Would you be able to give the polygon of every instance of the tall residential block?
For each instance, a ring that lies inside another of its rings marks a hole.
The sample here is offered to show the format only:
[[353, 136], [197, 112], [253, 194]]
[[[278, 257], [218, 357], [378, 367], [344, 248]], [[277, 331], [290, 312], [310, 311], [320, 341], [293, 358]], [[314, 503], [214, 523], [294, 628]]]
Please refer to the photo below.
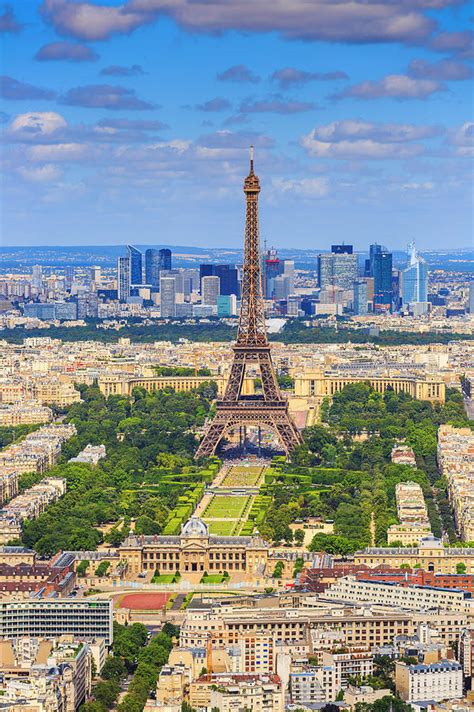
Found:
[[202, 304], [210, 306], [217, 306], [217, 298], [220, 293], [220, 278], [217, 276], [204, 276], [201, 281]]
[[368, 312], [368, 286], [366, 280], [356, 280], [353, 284], [353, 290], [354, 294], [353, 301], [353, 310], [355, 315], [366, 315]]
[[126, 257], [119, 257], [117, 264], [117, 274], [118, 298], [120, 302], [126, 302], [126, 301], [130, 295], [130, 261], [128, 256]]
[[34, 265], [32, 269], [32, 279], [31, 277], [32, 286], [36, 289], [41, 289], [43, 285], [43, 281], [42, 266], [40, 265]]
[[161, 310], [161, 318], [172, 318], [176, 317], [176, 282], [175, 277], [162, 275], [160, 278], [160, 288]]

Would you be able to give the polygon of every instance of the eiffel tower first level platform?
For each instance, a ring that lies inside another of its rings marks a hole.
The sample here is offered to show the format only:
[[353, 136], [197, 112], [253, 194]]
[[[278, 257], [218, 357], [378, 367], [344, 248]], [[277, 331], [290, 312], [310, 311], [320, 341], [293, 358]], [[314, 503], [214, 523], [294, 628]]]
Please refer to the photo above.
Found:
[[[259, 178], [254, 174], [253, 159], [253, 149], [251, 149], [250, 172], [244, 183], [244, 191], [246, 195], [246, 214], [243, 275], [241, 289], [241, 304], [237, 339], [233, 347], [234, 356], [229, 377], [223, 398], [217, 402], [216, 413], [205, 433], [196, 454], [196, 458], [212, 455], [226, 432], [244, 426], [256, 426], [271, 430], [277, 437], [284, 450], [288, 453], [301, 442], [301, 437], [290, 417], [287, 402], [282, 396], [271, 357], [270, 345], [267, 338], [262, 293], [260, 262], [260, 249], [258, 229], [258, 195], [260, 191]], [[257, 367], [260, 373], [262, 385], [262, 396], [245, 396], [241, 394], [247, 366]]]
[[275, 433], [284, 449], [288, 454], [300, 441], [299, 436], [290, 418], [287, 407], [287, 402], [283, 400], [273, 402], [253, 400], [241, 400], [237, 408], [225, 401], [218, 401], [216, 414], [203, 439], [196, 454], [198, 458], [212, 455], [226, 432], [244, 426], [252, 426], [265, 427]]

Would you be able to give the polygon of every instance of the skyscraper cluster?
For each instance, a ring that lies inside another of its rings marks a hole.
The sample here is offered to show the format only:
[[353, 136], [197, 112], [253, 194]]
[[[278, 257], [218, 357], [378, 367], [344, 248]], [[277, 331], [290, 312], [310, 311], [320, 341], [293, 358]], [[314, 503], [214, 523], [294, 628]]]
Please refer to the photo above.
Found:
[[385, 246], [375, 243], [369, 247], [369, 255], [365, 262], [363, 270], [359, 268], [358, 254], [354, 254], [352, 245], [332, 245], [330, 253], [323, 253], [318, 256], [318, 285], [320, 289], [320, 302], [326, 304], [347, 304], [352, 296], [352, 309], [355, 315], [365, 315], [370, 311], [381, 314], [388, 313], [402, 309], [418, 315], [426, 313], [428, 309], [428, 274], [426, 262], [416, 250], [413, 242], [408, 247], [408, 263], [406, 269], [400, 270], [393, 267], [393, 254]]
[[142, 286], [147, 286], [159, 291], [160, 283], [160, 276], [161, 272], [171, 270], [172, 258], [172, 254], [170, 250], [165, 248], [159, 250], [155, 249], [147, 249], [143, 260], [143, 253], [131, 245], [127, 245], [127, 255], [118, 258], [118, 271], [117, 280], [119, 301], [126, 302], [129, 297], [133, 295], [133, 291]]
[[118, 258], [117, 284], [119, 301], [123, 303], [139, 303], [144, 299], [160, 305], [160, 313], [163, 318], [202, 316], [235, 316], [237, 312], [237, 301], [240, 291], [239, 270], [235, 265], [203, 263], [197, 268], [183, 268], [177, 269], [172, 267], [172, 252], [168, 249], [147, 249], [144, 254], [134, 247], [128, 244], [127, 255]]
[[[317, 285], [320, 291], [309, 294], [296, 294], [294, 261], [280, 258], [276, 249], [264, 249], [262, 260], [262, 290], [271, 314], [292, 316], [329, 313], [340, 314], [349, 309], [356, 315], [364, 315], [370, 312], [384, 314], [402, 310], [418, 315], [428, 312], [428, 274], [426, 262], [418, 253], [413, 242], [408, 247], [408, 259], [406, 268], [401, 270], [394, 268], [392, 254], [385, 246], [375, 243], [370, 245], [368, 258], [360, 265], [358, 255], [350, 244], [332, 244], [330, 252], [318, 254], [317, 271]], [[161, 316], [165, 318], [187, 317], [232, 316], [237, 313], [240, 294], [240, 268], [232, 264], [203, 263], [197, 268], [173, 268], [171, 250], [149, 248], [144, 253], [128, 244], [127, 255], [119, 258], [117, 284], [119, 302], [137, 304], [147, 300], [160, 305]], [[41, 280], [41, 273], [38, 269], [34, 275], [36, 281]]]

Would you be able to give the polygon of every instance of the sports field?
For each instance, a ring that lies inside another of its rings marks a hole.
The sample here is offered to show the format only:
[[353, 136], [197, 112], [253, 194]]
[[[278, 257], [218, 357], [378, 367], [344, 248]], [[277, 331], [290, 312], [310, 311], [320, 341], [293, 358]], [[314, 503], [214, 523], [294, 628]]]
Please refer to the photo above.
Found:
[[128, 593], [115, 599], [115, 606], [118, 607], [136, 610], [158, 610], [164, 608], [171, 593], [161, 593], [147, 592], [145, 593]]

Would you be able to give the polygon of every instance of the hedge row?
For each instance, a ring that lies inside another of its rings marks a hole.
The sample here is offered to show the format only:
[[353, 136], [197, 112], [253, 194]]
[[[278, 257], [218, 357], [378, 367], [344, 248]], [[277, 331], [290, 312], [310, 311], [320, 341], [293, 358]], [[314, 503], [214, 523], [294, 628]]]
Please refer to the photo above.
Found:
[[[270, 496], [260, 494], [256, 495], [249, 513], [247, 523], [251, 522], [258, 528], [264, 521], [267, 510], [270, 505], [272, 500]], [[245, 528], [245, 524], [241, 533], [243, 534]]]
[[205, 490], [205, 486], [202, 482], [198, 484], [185, 495], [179, 497], [176, 507], [171, 511], [169, 515], [163, 531], [163, 535], [176, 535], [180, 533], [181, 527], [190, 517], [198, 503], [201, 499]]

